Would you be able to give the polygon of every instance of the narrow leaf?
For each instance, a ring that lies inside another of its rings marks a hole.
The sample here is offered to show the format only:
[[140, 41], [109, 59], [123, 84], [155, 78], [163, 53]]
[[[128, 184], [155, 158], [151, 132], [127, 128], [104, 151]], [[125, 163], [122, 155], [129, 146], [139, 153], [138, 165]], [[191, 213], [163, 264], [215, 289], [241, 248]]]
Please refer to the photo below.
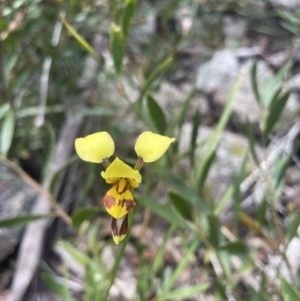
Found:
[[266, 214], [268, 207], [267, 197], [264, 197], [260, 204], [259, 205], [257, 213], [257, 220], [261, 225], [265, 225], [264, 224], [266, 220]]
[[13, 110], [10, 108], [6, 113], [3, 120], [0, 137], [0, 153], [5, 156], [7, 156], [7, 154], [11, 146], [13, 138], [15, 125], [15, 118]]
[[201, 211], [203, 212], [207, 212], [208, 210], [206, 203], [190, 185], [188, 185], [184, 179], [179, 177], [168, 171], [164, 170], [165, 171], [159, 171], [159, 174], [161, 178], [162, 178], [171, 185], [173, 189], [174, 189], [180, 193], [180, 195], [184, 196], [187, 201], [192, 205], [193, 205]]
[[86, 255], [78, 250], [73, 246], [69, 243], [65, 241], [60, 241], [59, 244], [73, 257], [76, 261], [84, 266], [86, 266], [90, 263], [91, 259]]
[[152, 211], [157, 215], [161, 217], [165, 220], [175, 225], [180, 228], [184, 229], [188, 229], [190, 228], [186, 222], [179, 217], [177, 213], [172, 210], [169, 206], [160, 204], [157, 201], [143, 195], [138, 195], [136, 194], [137, 199], [139, 203], [148, 208]]
[[181, 261], [177, 266], [170, 279], [163, 290], [163, 292], [156, 298], [159, 300], [164, 300], [164, 296], [167, 295], [184, 269], [188, 263], [192, 254], [193, 254], [199, 245], [199, 241], [197, 239], [186, 252], [184, 256]]
[[172, 191], [169, 191], [168, 194], [172, 204], [173, 204], [174, 207], [182, 217], [186, 219], [191, 221], [193, 220], [191, 211], [191, 207], [189, 203], [188, 203], [186, 199], [177, 193]]
[[244, 254], [248, 251], [247, 250], [244, 244], [240, 241], [235, 241], [237, 242], [231, 242], [224, 244], [223, 244], [218, 247], [218, 250], [222, 250], [227, 251], [232, 254]]
[[[244, 176], [246, 164], [247, 163], [248, 155], [246, 154], [244, 158], [241, 166], [234, 180], [233, 192], [234, 206], [234, 224], [235, 228], [237, 227], [238, 223], [238, 214], [240, 210], [240, 204], [241, 200], [240, 191], [240, 186]], [[236, 229], [235, 229], [236, 231], [238, 230]]]
[[0, 119], [2, 119], [6, 114], [9, 110], [10, 109], [10, 105], [7, 103], [0, 106]]
[[208, 217], [209, 227], [209, 240], [215, 249], [216, 248], [219, 246], [220, 242], [221, 234], [220, 230], [220, 226], [216, 217], [210, 214], [210, 215], [206, 216]]
[[161, 135], [165, 134], [166, 129], [167, 125], [166, 121], [165, 116], [161, 108], [152, 96], [148, 93], [147, 96], [147, 104], [150, 115], [154, 123], [156, 128]]
[[204, 283], [198, 285], [188, 286], [174, 290], [165, 295], [162, 300], [174, 300], [191, 297], [196, 294], [200, 292], [206, 291], [209, 288], [210, 284], [208, 283]]
[[300, 295], [296, 288], [294, 287], [284, 279], [282, 279], [281, 282], [282, 293], [285, 301], [300, 301]]
[[300, 223], [300, 215], [299, 213], [295, 213], [290, 222], [288, 226], [286, 238], [287, 240], [287, 242], [289, 242], [296, 236]]
[[174, 60], [172, 57], [168, 57], [168, 58], [161, 62], [148, 77], [139, 97], [138, 104], [141, 105], [143, 98], [145, 94], [148, 90], [152, 83], [168, 69], [169, 69], [172, 64], [173, 64]]
[[254, 91], [255, 98], [259, 106], [261, 106], [262, 105], [260, 96], [257, 83], [257, 62], [256, 60], [252, 66], [251, 71], [251, 82], [253, 93]]
[[164, 239], [162, 243], [159, 247], [156, 253], [156, 255], [153, 261], [150, 272], [150, 275], [155, 275], [160, 267], [164, 264], [165, 251], [166, 245], [169, 240], [173, 234], [176, 228], [174, 224], [172, 224], [165, 235], [164, 234]]
[[114, 62], [114, 64], [117, 74], [120, 74], [122, 67], [122, 62], [125, 51], [125, 44], [122, 29], [117, 25], [113, 23], [112, 22], [110, 29], [110, 46]]
[[256, 153], [255, 146], [254, 135], [251, 123], [249, 121], [247, 117], [247, 135], [249, 140], [250, 152], [254, 160], [257, 167], [259, 167], [260, 163], [258, 159], [258, 157]]
[[49, 274], [43, 273], [42, 276], [43, 281], [49, 289], [50, 289], [65, 301], [71, 301], [75, 300], [71, 297], [71, 295], [68, 291], [67, 285], [61, 284], [63, 283], [58, 282], [55, 276]]
[[74, 228], [77, 229], [79, 228], [82, 222], [88, 219], [89, 219], [95, 215], [100, 211], [100, 208], [98, 207], [93, 207], [89, 208], [80, 208], [75, 211], [71, 216]]
[[187, 111], [192, 100], [196, 90], [195, 86], [194, 85], [187, 95], [184, 101], [178, 114], [174, 119], [174, 123], [173, 121], [168, 129], [168, 134], [172, 134], [173, 133], [176, 126], [178, 126], [180, 130], [184, 122], [185, 116], [186, 118]]
[[129, 33], [130, 27], [130, 23], [134, 15], [136, 7], [138, 1], [136, 0], [126, 0], [125, 7], [125, 8], [122, 25], [123, 35], [124, 35], [124, 39], [127, 39]]
[[191, 166], [195, 166], [194, 165], [195, 156], [196, 144], [199, 128], [200, 122], [200, 118], [201, 118], [199, 110], [197, 110], [193, 117], [193, 125], [191, 137], [191, 143], [190, 147], [191, 151], [190, 154], [190, 158]]
[[53, 217], [54, 216], [49, 214], [47, 215], [39, 215], [25, 214], [27, 215], [23, 215], [12, 218], [4, 219], [0, 220], [0, 228], [5, 227], [26, 226], [24, 225], [26, 225], [31, 222], [38, 220], [38, 219], [47, 218]]
[[215, 153], [223, 131], [228, 121], [230, 116], [233, 109], [233, 105], [236, 98], [238, 92], [241, 86], [243, 78], [244, 77], [240, 76], [230, 97], [225, 107], [220, 120], [216, 128], [210, 141], [208, 150], [198, 168], [196, 176], [197, 182], [199, 184], [200, 188], [203, 187], [205, 181], [209, 170], [212, 163], [213, 159]]
[[60, 14], [60, 17], [63, 23], [69, 32], [79, 43], [83, 48], [89, 52], [98, 63], [100, 63], [99, 57], [98, 56], [96, 52], [90, 44], [79, 34], [77, 32], [68, 22], [63, 14]]
[[277, 121], [278, 121], [281, 114], [288, 100], [290, 93], [291, 92], [287, 92], [282, 95], [283, 96], [279, 95], [273, 100], [270, 107], [268, 117], [267, 117], [264, 129], [264, 137], [267, 137], [268, 135], [272, 130]]

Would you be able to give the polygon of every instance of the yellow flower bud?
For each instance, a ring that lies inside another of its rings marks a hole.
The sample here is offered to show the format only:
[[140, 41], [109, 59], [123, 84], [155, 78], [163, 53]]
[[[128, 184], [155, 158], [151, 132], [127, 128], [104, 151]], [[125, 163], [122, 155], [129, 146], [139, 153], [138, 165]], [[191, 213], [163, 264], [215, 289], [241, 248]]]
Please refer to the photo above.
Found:
[[106, 132], [99, 132], [87, 136], [83, 138], [77, 138], [75, 141], [75, 148], [78, 155], [82, 160], [95, 163], [101, 163], [105, 159], [109, 158], [113, 154], [115, 149], [114, 142], [110, 135]]
[[138, 156], [142, 158], [144, 162], [148, 163], [153, 162], [157, 160], [166, 152], [170, 145], [170, 144], [176, 140], [175, 138], [171, 138], [157, 134], [147, 131], [148, 132], [143, 132], [138, 138], [135, 144], [135, 150]]

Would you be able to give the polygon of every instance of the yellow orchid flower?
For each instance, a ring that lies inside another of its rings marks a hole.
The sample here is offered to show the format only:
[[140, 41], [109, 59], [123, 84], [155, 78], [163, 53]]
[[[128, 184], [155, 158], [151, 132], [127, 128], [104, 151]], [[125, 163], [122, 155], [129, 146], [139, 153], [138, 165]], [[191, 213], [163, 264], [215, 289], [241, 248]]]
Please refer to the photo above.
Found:
[[[142, 166], [144, 162], [153, 162], [159, 159], [167, 150], [171, 143], [175, 141], [175, 138], [171, 138], [157, 134], [148, 131], [141, 134], [138, 138], [135, 144], [135, 150], [138, 156], [138, 161], [134, 168], [130, 167], [117, 157], [111, 164], [109, 159], [113, 154], [115, 149], [114, 142], [110, 135], [106, 132], [100, 132], [89, 135], [83, 138], [77, 138], [75, 141], [75, 148], [78, 155], [84, 161], [96, 163], [100, 163], [107, 169], [100, 174], [108, 184], [113, 184], [113, 187], [104, 195], [103, 202], [107, 211], [112, 217], [111, 229], [113, 238], [117, 245], [125, 238], [128, 227], [128, 212], [132, 210], [136, 203], [132, 193], [132, 188], [137, 188], [142, 180], [139, 170]], [[117, 220], [123, 219], [119, 230]]]

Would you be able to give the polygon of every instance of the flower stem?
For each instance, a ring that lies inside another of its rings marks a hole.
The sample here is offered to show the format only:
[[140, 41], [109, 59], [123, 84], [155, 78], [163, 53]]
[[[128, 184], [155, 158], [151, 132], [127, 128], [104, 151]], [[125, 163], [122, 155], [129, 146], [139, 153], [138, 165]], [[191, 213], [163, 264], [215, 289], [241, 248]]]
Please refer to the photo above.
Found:
[[135, 165], [134, 170], [140, 170], [144, 162], [143, 158], [139, 156], [138, 155], [138, 159]]

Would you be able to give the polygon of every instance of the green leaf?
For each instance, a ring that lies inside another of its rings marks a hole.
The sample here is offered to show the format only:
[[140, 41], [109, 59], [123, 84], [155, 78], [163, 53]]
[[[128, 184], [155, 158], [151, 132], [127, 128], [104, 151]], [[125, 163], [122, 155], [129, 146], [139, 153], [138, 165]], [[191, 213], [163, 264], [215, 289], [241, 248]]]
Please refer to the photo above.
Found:
[[[241, 200], [240, 191], [240, 186], [242, 181], [244, 177], [245, 169], [248, 157], [247, 153], [244, 158], [241, 166], [234, 180], [233, 185], [234, 183], [233, 190], [233, 196], [234, 202], [233, 206], [234, 212], [234, 226], [237, 227], [239, 219], [238, 215], [240, 210], [240, 204]], [[236, 232], [238, 232], [236, 228]]]
[[284, 279], [282, 279], [281, 282], [282, 293], [285, 301], [300, 301], [300, 295], [298, 291], [297, 291], [295, 287], [294, 287]]
[[264, 224], [266, 220], [266, 214], [268, 207], [267, 197], [265, 196], [259, 205], [257, 213], [257, 220], [261, 225], [265, 225]]
[[191, 205], [193, 205], [201, 211], [203, 212], [207, 212], [208, 210], [206, 203], [204, 201], [192, 187], [186, 183], [184, 179], [181, 178], [166, 170], [162, 171], [159, 171], [159, 176], [171, 185], [173, 189], [174, 189], [180, 193]]
[[110, 46], [114, 62], [115, 69], [117, 74], [120, 74], [122, 67], [122, 62], [125, 51], [125, 43], [123, 34], [122, 30], [119, 26], [114, 23], [112, 23], [110, 27]]
[[150, 199], [150, 198], [143, 195], [137, 194], [136, 193], [136, 197], [139, 203], [148, 208], [156, 214], [165, 220], [175, 225], [180, 228], [185, 229], [190, 229], [190, 228], [186, 222], [179, 217], [177, 213], [176, 213], [167, 205], [163, 205], [157, 202], [157, 200]]
[[255, 61], [252, 66], [251, 71], [251, 81], [252, 89], [254, 93], [255, 97], [256, 100], [260, 107], [262, 105], [257, 83], [257, 61]]
[[185, 254], [181, 261], [177, 266], [170, 279], [167, 283], [163, 290], [156, 298], [159, 301], [164, 300], [165, 298], [169, 293], [169, 292], [184, 269], [188, 263], [192, 255], [196, 250], [199, 245], [199, 241], [197, 239], [191, 246], [184, 254]]
[[80, 208], [75, 211], [72, 215], [71, 217], [72, 219], [73, 225], [75, 229], [79, 229], [80, 226], [82, 222], [88, 219], [89, 219], [95, 215], [100, 211], [100, 208], [98, 207], [92, 207], [90, 208]]
[[214, 215], [218, 216], [221, 212], [229, 200], [233, 193], [234, 189], [234, 185], [232, 183], [228, 188], [224, 194], [222, 198], [216, 205], [214, 211]]
[[81, 252], [69, 243], [65, 241], [60, 241], [59, 244], [60, 245], [73, 257], [76, 261], [84, 266], [86, 266], [90, 263], [91, 259], [88, 256]]
[[162, 243], [159, 247], [157, 251], [150, 270], [150, 275], [154, 275], [152, 276], [154, 277], [160, 267], [163, 266], [164, 262], [165, 252], [166, 245], [169, 240], [173, 234], [176, 228], [174, 224], [172, 224], [169, 228], [166, 234], [165, 236], [164, 234], [164, 239]]
[[130, 22], [134, 15], [136, 7], [138, 1], [136, 0], [126, 0], [125, 7], [125, 9], [123, 17], [122, 27], [124, 38], [125, 39], [127, 39], [129, 33], [130, 27]]
[[222, 269], [227, 278], [229, 278], [231, 275], [231, 268], [232, 266], [230, 261], [231, 259], [230, 253], [227, 251], [218, 251], [217, 254], [217, 256], [222, 267]]
[[68, 301], [72, 301], [74, 300], [68, 290], [67, 284], [63, 285], [65, 284], [58, 282], [58, 281], [55, 276], [49, 274], [43, 273], [42, 276], [43, 281], [49, 289], [55, 293], [59, 296], [64, 300]]
[[7, 103], [0, 106], [0, 119], [2, 119], [6, 114], [9, 110], [10, 109], [10, 105]]
[[147, 104], [150, 115], [154, 123], [156, 128], [161, 135], [165, 134], [166, 129], [167, 125], [166, 121], [165, 116], [161, 108], [152, 96], [148, 93], [147, 96]]
[[261, 102], [264, 107], [269, 107], [270, 105], [273, 101], [280, 93], [284, 78], [288, 72], [290, 68], [291, 64], [286, 64], [274, 75], [269, 76], [265, 78], [261, 86], [260, 92]]
[[174, 119], [174, 122], [171, 122], [171, 124], [167, 131], [168, 135], [171, 135], [174, 131], [175, 127], [178, 126], [180, 130], [184, 122], [191, 100], [192, 100], [196, 90], [196, 88], [194, 85], [187, 95], [185, 100], [184, 101], [178, 114]]
[[281, 181], [282, 181], [284, 176], [287, 169], [290, 165], [292, 161], [292, 159], [295, 153], [297, 148], [295, 148], [291, 154], [286, 158], [282, 158], [284, 157], [282, 153], [281, 155], [282, 155], [280, 159], [276, 160], [276, 162], [278, 165], [278, 169], [277, 169], [274, 177], [273, 180], [275, 180], [274, 189], [275, 191], [280, 185]]
[[172, 204], [173, 204], [174, 208], [178, 211], [181, 216], [186, 219], [192, 221], [193, 219], [191, 211], [191, 207], [190, 205], [184, 197], [175, 192], [169, 191], [168, 194]]
[[255, 146], [254, 135], [251, 123], [249, 121], [247, 117], [247, 135], [249, 140], [249, 144], [250, 152], [254, 160], [257, 167], [259, 167], [260, 163], [258, 159], [258, 157], [256, 153]]
[[5, 227], [9, 227], [22, 226], [26, 225], [31, 222], [38, 220], [38, 219], [47, 218], [53, 217], [54, 215], [49, 214], [45, 215], [41, 215], [25, 214], [27, 215], [16, 216], [18, 217], [4, 219], [0, 220], [0, 228]]
[[218, 247], [218, 250], [228, 251], [231, 254], [246, 254], [247, 250], [247, 249], [244, 244], [240, 241], [234, 241], [236, 242], [231, 242], [224, 244], [223, 244]]
[[11, 146], [13, 138], [15, 125], [15, 118], [14, 113], [11, 107], [10, 108], [6, 113], [3, 119], [3, 121], [0, 134], [0, 154], [7, 156], [7, 154]]
[[196, 144], [199, 128], [201, 118], [199, 110], [197, 110], [194, 115], [193, 118], [193, 125], [191, 137], [191, 144], [190, 149], [191, 147], [190, 158], [191, 166], [194, 166], [195, 152], [196, 148]]
[[87, 52], [89, 52], [98, 63], [101, 64], [98, 56], [96, 52], [90, 44], [79, 34], [77, 32], [68, 22], [63, 14], [60, 14], [60, 17], [63, 23], [69, 32], [79, 43]]
[[264, 137], [266, 138], [272, 130], [277, 121], [278, 121], [281, 114], [288, 100], [290, 93], [291, 92], [287, 92], [282, 95], [280, 94], [276, 97], [273, 100], [269, 109], [269, 113], [266, 119], [264, 127]]
[[212, 137], [209, 141], [209, 145], [208, 150], [198, 168], [196, 175], [196, 179], [201, 189], [202, 188], [206, 179], [208, 172], [213, 161], [214, 156], [223, 131], [228, 121], [230, 116], [233, 109], [233, 105], [236, 98], [238, 92], [241, 86], [243, 78], [244, 77], [240, 76], [230, 97], [225, 107], [219, 122], [214, 132]]
[[[18, 110], [16, 113], [16, 118], [19, 119], [31, 116], [35, 116], [39, 114], [41, 110], [41, 107], [39, 106], [30, 106], [32, 107], [28, 107]], [[53, 106], [49, 106], [45, 107], [45, 109], [44, 113], [47, 114], [60, 113], [65, 111], [65, 106], [61, 105], [51, 105]]]
[[208, 218], [209, 226], [209, 240], [215, 249], [216, 248], [219, 246], [220, 242], [221, 234], [220, 229], [220, 225], [216, 217], [210, 214], [206, 217]]
[[77, 115], [78, 114], [85, 116], [110, 116], [114, 114], [113, 110], [108, 108], [100, 107], [95, 107], [87, 108], [81, 107], [83, 108], [78, 108], [74, 109], [74, 111]]
[[145, 94], [148, 90], [152, 83], [168, 69], [170, 68], [174, 61], [173, 57], [168, 57], [168, 58], [161, 62], [153, 71], [148, 77], [139, 97], [138, 101], [137, 101], [139, 105], [141, 105], [143, 98]]
[[300, 213], [295, 213], [292, 218], [288, 226], [286, 238], [287, 242], [289, 242], [296, 236], [298, 228], [300, 224]]
[[208, 283], [202, 283], [202, 284], [190, 286], [188, 286], [174, 290], [165, 295], [161, 300], [174, 300], [191, 297], [192, 296], [200, 292], [206, 291], [209, 288], [210, 284]]

